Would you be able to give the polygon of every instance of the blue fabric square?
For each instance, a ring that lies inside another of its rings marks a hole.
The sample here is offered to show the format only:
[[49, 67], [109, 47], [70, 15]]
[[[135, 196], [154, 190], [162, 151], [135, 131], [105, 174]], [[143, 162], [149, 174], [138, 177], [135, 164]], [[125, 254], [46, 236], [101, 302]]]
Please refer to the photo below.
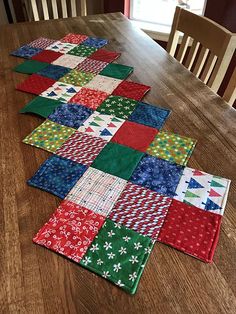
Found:
[[86, 39], [83, 43], [83, 45], [89, 46], [91, 47], [100, 48], [108, 44], [108, 40], [106, 39], [98, 38], [94, 37], [90, 37]]
[[168, 109], [157, 107], [146, 103], [140, 102], [139, 102], [132, 114], [130, 116], [128, 120], [131, 121], [146, 125], [152, 127], [156, 128], [159, 130], [162, 128], [166, 120], [170, 114], [172, 112]]
[[47, 67], [36, 73], [38, 74], [42, 76], [43, 76], [56, 80], [58, 80], [65, 75], [72, 69], [68, 68], [62, 66], [50, 64]]
[[84, 173], [86, 171], [87, 167], [81, 164], [77, 163], [73, 161], [59, 156], [53, 155], [44, 162], [39, 169], [32, 178], [26, 182], [30, 185], [36, 187], [51, 193], [63, 199], [68, 193]]
[[168, 162], [168, 161], [156, 158], [152, 156], [145, 155], [141, 160], [132, 175], [129, 181], [134, 183], [148, 188], [161, 194], [166, 196], [173, 197], [175, 194], [176, 189], [183, 171], [185, 166], [183, 166]]
[[27, 45], [23, 46], [12, 52], [11, 51], [11, 55], [28, 59], [32, 58], [33, 56], [41, 52], [44, 49], [28, 46], [30, 45]]
[[89, 108], [85, 107], [81, 105], [69, 103], [70, 104], [63, 104], [59, 106], [55, 109], [53, 113], [48, 116], [48, 119], [62, 125], [78, 129], [83, 123], [93, 112], [93, 110]]

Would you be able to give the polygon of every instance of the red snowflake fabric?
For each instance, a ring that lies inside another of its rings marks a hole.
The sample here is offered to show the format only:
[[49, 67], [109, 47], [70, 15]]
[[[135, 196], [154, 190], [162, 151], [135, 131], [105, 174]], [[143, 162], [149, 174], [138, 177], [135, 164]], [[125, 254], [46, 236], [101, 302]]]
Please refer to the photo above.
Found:
[[80, 104], [85, 106], [94, 110], [110, 95], [105, 92], [86, 88], [81, 88], [81, 90], [75, 95], [71, 98], [69, 102], [74, 103]]
[[79, 44], [81, 43], [89, 37], [87, 35], [83, 35], [70, 33], [68, 34], [59, 41], [64, 42], [75, 44]]
[[56, 81], [50, 78], [44, 77], [37, 74], [33, 74], [30, 76], [25, 80], [21, 83], [16, 86], [16, 89], [19, 90], [29, 93], [35, 94], [38, 95], [45, 91], [46, 90], [53, 85]]
[[80, 163], [84, 165], [90, 166], [93, 162], [97, 156], [107, 143], [107, 141], [106, 141], [101, 138], [94, 137], [87, 134], [76, 131], [56, 152], [56, 154], [60, 156], [74, 161]]
[[222, 215], [220, 215], [205, 211], [194, 206], [189, 205], [173, 199], [164, 223], [157, 240], [166, 244], [206, 262], [212, 262], [215, 250], [218, 241]]
[[154, 139], [158, 131], [157, 129], [136, 123], [135, 122], [125, 121], [123, 124], [115, 134], [111, 140], [113, 142], [127, 146], [140, 151], [145, 153], [150, 144]]
[[105, 221], [106, 218], [88, 209], [69, 201], [64, 200], [56, 210], [49, 220], [39, 231], [32, 241], [65, 256], [77, 262], [81, 260], [95, 237]]
[[62, 53], [50, 50], [44, 50], [39, 53], [33, 56], [31, 59], [36, 60], [42, 62], [51, 63], [63, 55]]
[[97, 60], [109, 63], [115, 60], [120, 57], [121, 53], [113, 51], [109, 51], [105, 49], [99, 49], [91, 55], [90, 56], [89, 58], [96, 60]]
[[120, 83], [116, 89], [114, 90], [112, 94], [114, 95], [121, 96], [136, 100], [140, 101], [144, 96], [151, 88], [150, 86], [145, 85], [129, 81], [124, 80], [124, 81]]
[[95, 74], [99, 74], [108, 64], [107, 62], [103, 62], [98, 60], [95, 60], [87, 58], [75, 68], [79, 69], [78, 70]]

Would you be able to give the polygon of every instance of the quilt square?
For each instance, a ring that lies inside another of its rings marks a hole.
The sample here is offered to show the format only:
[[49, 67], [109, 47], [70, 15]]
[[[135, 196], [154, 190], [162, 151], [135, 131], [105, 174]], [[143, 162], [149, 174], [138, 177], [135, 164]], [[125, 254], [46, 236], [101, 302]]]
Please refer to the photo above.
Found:
[[88, 73], [76, 70], [77, 69], [73, 69], [67, 74], [61, 78], [60, 79], [59, 81], [69, 84], [71, 84], [75, 86], [81, 86], [81, 87], [85, 85], [92, 80], [94, 76], [92, 73]]
[[32, 59], [35, 60], [48, 63], [51, 63], [61, 56], [62, 56], [62, 53], [49, 50], [42, 50], [41, 52], [36, 55], [33, 56]]
[[77, 94], [73, 96], [70, 100], [71, 103], [81, 104], [85, 106], [94, 110], [110, 95], [104, 92], [91, 89], [83, 87]]
[[80, 262], [80, 265], [100, 275], [123, 289], [129, 293], [133, 294], [135, 293], [146, 263], [153, 247], [153, 244], [150, 238], [141, 235], [132, 230], [126, 228], [115, 223], [108, 219], [105, 222], [92, 244]]
[[103, 224], [105, 218], [87, 209], [68, 201], [63, 201], [48, 221], [39, 231], [33, 240], [36, 243], [60, 254], [76, 262], [81, 260]]
[[34, 176], [27, 181], [29, 185], [46, 191], [55, 195], [62, 199], [64, 199], [68, 193], [84, 173], [86, 171], [87, 167], [68, 159], [63, 158], [59, 156], [53, 155], [46, 160], [40, 167], [38, 171], [34, 175]]
[[60, 79], [62, 77], [68, 73], [71, 69], [64, 67], [56, 65], [50, 64], [49, 65], [38, 72], [37, 74], [56, 80]]
[[86, 58], [84, 61], [77, 66], [77, 69], [81, 71], [88, 72], [95, 74], [99, 74], [108, 64], [108, 63], [96, 60], [90, 59], [91, 58]]
[[72, 201], [72, 202], [87, 208], [103, 216], [107, 216], [111, 210], [113, 206], [126, 184], [125, 180], [116, 177], [93, 168], [88, 168], [88, 169], [72, 189], [67, 196], [66, 200]]
[[24, 143], [29, 144], [53, 153], [59, 148], [61, 147], [61, 146], [75, 131], [74, 129], [64, 126], [61, 125], [49, 120], [46, 120], [40, 125], [30, 134], [23, 140]]
[[63, 54], [67, 53], [78, 45], [75, 44], [67, 43], [59, 41], [57, 41], [55, 42], [46, 48], [46, 50], [49, 50], [59, 52]]
[[162, 128], [166, 120], [169, 116], [171, 112], [169, 109], [167, 109], [152, 105], [145, 103], [139, 102], [135, 109], [130, 116], [129, 119], [131, 121], [142, 124], [152, 127], [156, 128], [159, 130]]
[[89, 58], [96, 60], [97, 60], [109, 63], [114, 61], [115, 60], [120, 57], [121, 53], [113, 51], [111, 51], [104, 49], [99, 49], [91, 55], [90, 56]]
[[70, 33], [68, 34], [59, 41], [64, 42], [75, 44], [77, 44], [77, 45], [81, 43], [89, 37], [86, 35], [76, 34]]
[[56, 151], [56, 154], [63, 157], [85, 165], [90, 166], [97, 156], [107, 143], [105, 140], [91, 136], [88, 134], [77, 131], [69, 137], [67, 141], [65, 141], [63, 145]]
[[186, 167], [182, 175], [176, 190], [175, 199], [197, 207], [210, 212], [217, 214], [223, 215], [225, 208], [230, 185], [230, 180], [217, 176], [198, 170]]
[[96, 75], [88, 84], [87, 83], [85, 87], [88, 88], [105, 92], [109, 94], [111, 94], [114, 90], [122, 81], [118, 79], [108, 77], [100, 75]]
[[70, 84], [68, 84], [61, 82], [57, 81], [59, 82], [56, 82], [50, 87], [41, 94], [40, 96], [52, 99], [54, 100], [58, 100], [64, 103], [68, 102], [81, 88]]
[[34, 47], [32, 47], [28, 45], [25, 45], [12, 52], [10, 54], [13, 56], [29, 59], [38, 54], [42, 51], [42, 49]]
[[128, 118], [135, 108], [138, 102], [134, 100], [119, 96], [115, 96], [111, 95], [97, 108], [97, 111], [101, 112], [101, 113], [113, 115], [120, 118], [124, 119]]
[[208, 212], [205, 212], [198, 208], [175, 200], [171, 204], [165, 220], [158, 237], [158, 241], [171, 246], [185, 253], [207, 262], [212, 262], [216, 246], [218, 241], [222, 216]]
[[62, 104], [62, 102], [55, 100], [39, 96], [37, 96], [28, 103], [25, 107], [20, 110], [20, 113], [34, 113], [43, 117], [47, 118], [54, 110], [56, 108]]
[[156, 136], [154, 140], [150, 145], [147, 151], [148, 154], [182, 165], [186, 165], [192, 153], [197, 141], [191, 138], [181, 136], [177, 134], [169, 132], [164, 131], [160, 131]]
[[40, 62], [33, 60], [26, 60], [26, 61], [22, 63], [17, 65], [13, 70], [20, 73], [28, 74], [32, 74], [37, 72], [43, 69], [48, 66], [48, 63]]
[[134, 69], [133, 67], [121, 64], [110, 63], [102, 70], [100, 74], [106, 76], [115, 78], [123, 80], [127, 78], [133, 71]]
[[55, 80], [45, 77], [43, 77], [37, 74], [33, 74], [16, 86], [16, 89], [22, 91], [29, 93], [38, 95], [45, 91], [46, 90], [55, 83]]
[[107, 39], [92, 37], [88, 37], [83, 43], [83, 45], [91, 47], [100, 48], [101, 48], [108, 44], [108, 40]]
[[156, 129], [143, 125], [128, 121], [125, 121], [119, 129], [112, 138], [111, 140], [112, 142], [124, 145], [140, 151], [145, 153], [150, 144], [154, 139], [158, 131]]
[[87, 58], [75, 56], [67, 54], [65, 54], [63, 55], [54, 61], [53, 60], [52, 64], [62, 66], [68, 68], [72, 68], [70, 69], [77, 68], [75, 67], [86, 59]]
[[123, 225], [132, 230], [156, 240], [164, 221], [168, 211], [168, 209], [172, 201], [172, 199], [161, 195], [155, 192], [140, 186], [128, 182], [125, 188], [118, 199], [113, 208], [108, 218], [115, 222]]
[[140, 101], [151, 88], [150, 86], [146, 86], [146, 85], [133, 82], [129, 81], [124, 81], [119, 84], [119, 85], [113, 92], [112, 94], [114, 95], [121, 96], [137, 100]]
[[94, 47], [91, 47], [85, 46], [81, 44], [82, 45], [79, 45], [75, 47], [67, 53], [69, 54], [82, 57], [88, 57], [94, 52], [98, 49]]
[[48, 119], [57, 123], [63, 125], [76, 129], [80, 127], [83, 123], [93, 112], [92, 110], [83, 106], [75, 104], [67, 103], [68, 104], [63, 104], [55, 109], [53, 113], [48, 116]]
[[32, 47], [44, 49], [47, 48], [47, 47], [57, 41], [55, 40], [43, 37], [40, 37], [35, 40], [29, 43], [28, 45]]
[[125, 146], [114, 143], [109, 142], [103, 149], [92, 164], [92, 167], [111, 174], [118, 177], [128, 180], [131, 176], [138, 164], [140, 160], [143, 156], [143, 153]]
[[172, 197], [174, 196], [178, 184], [184, 169], [184, 167], [161, 159], [156, 158], [152, 156], [145, 155], [141, 160], [137, 167], [133, 173], [130, 181], [136, 184], [143, 186], [152, 190], [160, 194]]
[[123, 124], [124, 120], [117, 118], [113, 116], [101, 114], [95, 111], [83, 124], [78, 130], [81, 132], [84, 132], [92, 136], [99, 137], [107, 141], [109, 141], [121, 126]]

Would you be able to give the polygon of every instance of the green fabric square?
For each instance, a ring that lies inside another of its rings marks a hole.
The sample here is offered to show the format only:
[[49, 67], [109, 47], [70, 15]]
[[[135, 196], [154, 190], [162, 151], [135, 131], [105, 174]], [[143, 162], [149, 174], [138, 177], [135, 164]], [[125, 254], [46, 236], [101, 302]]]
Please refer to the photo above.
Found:
[[82, 57], [87, 57], [91, 55], [93, 53], [98, 50], [97, 48], [93, 47], [91, 47], [83, 45], [78, 45], [68, 52], [68, 54], [74, 55]]
[[20, 113], [34, 113], [46, 118], [53, 112], [55, 108], [56, 108], [62, 104], [62, 102], [48, 98], [47, 98], [39, 96], [29, 102], [25, 107], [20, 110]]
[[30, 134], [23, 140], [24, 143], [41, 148], [45, 150], [53, 153], [62, 146], [62, 145], [76, 130], [56, 123], [49, 120], [47, 120], [40, 125]]
[[80, 265], [98, 274], [117, 285], [126, 291], [132, 294], [136, 292], [137, 287], [146, 263], [153, 247], [153, 243], [150, 238], [137, 233], [134, 231], [117, 224], [108, 219], [107, 219], [92, 243], [90, 247], [80, 262]]
[[79, 71], [75, 69], [74, 69], [67, 73], [66, 75], [59, 79], [59, 81], [69, 84], [71, 84], [75, 86], [83, 86], [90, 82], [93, 79], [94, 75], [94, 74], [86, 72]]
[[197, 141], [191, 138], [181, 136], [177, 134], [169, 132], [161, 131], [157, 135], [147, 150], [147, 153], [153, 156], [161, 158], [182, 165], [186, 165], [192, 153]]
[[124, 179], [128, 180], [131, 176], [137, 165], [144, 154], [138, 151], [128, 147], [114, 143], [109, 142], [103, 149], [94, 161], [92, 167], [111, 174]]
[[44, 62], [40, 62], [35, 60], [26, 60], [26, 61], [16, 66], [13, 70], [16, 72], [24, 73], [27, 74], [31, 74], [36, 73], [41, 70], [48, 66], [49, 64]]
[[96, 110], [102, 113], [107, 114], [114, 115], [120, 118], [127, 119], [129, 117], [136, 107], [138, 103], [138, 101], [119, 96], [109, 96]]
[[125, 79], [132, 73], [134, 68], [132, 67], [120, 64], [110, 63], [100, 72], [100, 75], [102, 75], [119, 79]]

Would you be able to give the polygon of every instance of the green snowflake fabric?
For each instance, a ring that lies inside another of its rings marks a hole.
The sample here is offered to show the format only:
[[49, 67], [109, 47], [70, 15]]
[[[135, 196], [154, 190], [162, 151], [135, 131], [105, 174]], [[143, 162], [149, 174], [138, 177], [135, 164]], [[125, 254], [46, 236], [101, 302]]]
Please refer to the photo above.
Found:
[[117, 117], [125, 119], [129, 119], [128, 118], [137, 106], [138, 102], [134, 100], [119, 96], [109, 96], [97, 109], [99, 112], [117, 116]]
[[115, 78], [124, 80], [125, 79], [132, 73], [134, 68], [133, 67], [120, 64], [110, 63], [100, 72], [100, 75], [102, 75]]
[[75, 69], [74, 69], [67, 73], [66, 75], [59, 79], [59, 81], [69, 84], [71, 84], [75, 86], [83, 86], [90, 82], [93, 79], [94, 75], [95, 74], [79, 71]]
[[18, 72], [26, 74], [31, 74], [36, 73], [42, 70], [48, 66], [49, 64], [47, 63], [34, 60], [26, 60], [26, 61], [16, 66], [13, 70], [16, 72]]
[[153, 247], [153, 243], [151, 239], [123, 226], [119, 225], [108, 219], [107, 219], [92, 243], [90, 247], [80, 262], [81, 265], [102, 276], [117, 285], [131, 294], [135, 293], [141, 276], [151, 251]]
[[83, 45], [78, 45], [68, 52], [68, 54], [73, 55], [74, 55], [82, 57], [87, 57], [91, 55], [93, 53], [99, 49], [96, 48]]

